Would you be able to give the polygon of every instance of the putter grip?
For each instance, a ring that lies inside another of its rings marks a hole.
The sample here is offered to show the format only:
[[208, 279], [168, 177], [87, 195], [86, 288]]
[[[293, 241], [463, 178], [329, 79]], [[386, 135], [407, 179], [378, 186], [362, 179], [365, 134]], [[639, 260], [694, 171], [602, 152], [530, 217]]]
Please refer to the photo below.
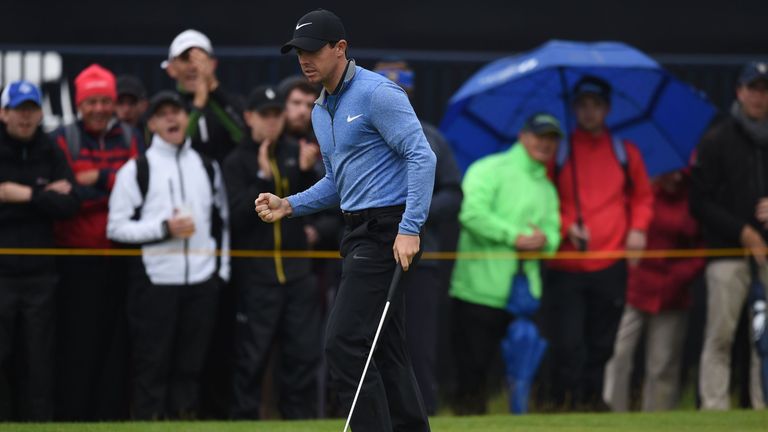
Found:
[[402, 266], [400, 264], [396, 264], [395, 270], [393, 276], [388, 292], [387, 297], [387, 301], [389, 302], [392, 300], [393, 296], [403, 272]]

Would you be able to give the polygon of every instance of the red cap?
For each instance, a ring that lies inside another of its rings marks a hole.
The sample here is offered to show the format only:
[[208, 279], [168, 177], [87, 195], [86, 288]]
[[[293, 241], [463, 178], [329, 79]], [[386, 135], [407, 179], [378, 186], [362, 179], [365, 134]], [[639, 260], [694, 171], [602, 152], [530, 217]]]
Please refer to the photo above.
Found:
[[117, 98], [116, 80], [114, 75], [108, 70], [97, 64], [93, 64], [82, 71], [75, 79], [75, 101], [77, 106], [84, 100], [93, 96], [105, 96], [111, 98], [114, 102]]

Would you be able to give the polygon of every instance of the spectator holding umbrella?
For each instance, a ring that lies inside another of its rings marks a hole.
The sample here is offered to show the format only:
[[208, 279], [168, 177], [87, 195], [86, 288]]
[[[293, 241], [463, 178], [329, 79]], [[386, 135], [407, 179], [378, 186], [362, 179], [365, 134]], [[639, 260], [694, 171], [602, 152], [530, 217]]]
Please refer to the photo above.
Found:
[[[611, 108], [612, 87], [601, 78], [587, 75], [580, 79], [571, 91], [573, 108], [577, 126], [569, 142], [560, 148], [553, 175], [561, 201], [562, 237], [561, 251], [639, 251], [645, 248], [647, 231], [652, 215], [652, 194], [642, 157], [634, 145], [615, 136], [607, 129], [605, 120]], [[554, 260], [550, 265], [543, 302], [547, 331], [546, 336], [550, 339], [553, 368], [552, 403], [558, 407], [592, 410], [604, 409], [602, 394], [604, 367], [612, 353], [615, 337], [623, 310], [627, 277], [627, 265], [624, 260], [608, 259]]]
[[[555, 154], [559, 141], [563, 134], [559, 122], [550, 114], [537, 114], [530, 117], [519, 135], [520, 142], [507, 151], [480, 159], [469, 168], [463, 182], [464, 199], [459, 217], [462, 227], [458, 248], [460, 253], [473, 252], [499, 253], [517, 251], [556, 251], [560, 242], [560, 225], [556, 190], [546, 175], [546, 165]], [[453, 300], [453, 338], [457, 369], [457, 390], [455, 410], [459, 415], [474, 415], [486, 413], [488, 395], [485, 386], [487, 370], [494, 355], [498, 355], [499, 347], [512, 317], [506, 309], [513, 280], [522, 265], [522, 272], [527, 279], [531, 297], [540, 298], [542, 290], [539, 263], [535, 260], [512, 260], [505, 258], [469, 258], [457, 260], [452, 279], [451, 296]]]
[[[692, 173], [693, 185], [691, 203], [693, 213], [702, 224], [704, 236], [711, 248], [748, 248], [757, 264], [755, 271], [764, 284], [768, 281], [765, 251], [768, 220], [768, 150], [768, 62], [753, 62], [744, 66], [739, 78], [736, 92], [737, 100], [732, 107], [731, 116], [712, 128], [700, 143], [696, 160]], [[749, 259], [725, 258], [711, 260], [706, 268], [707, 290], [707, 315], [704, 346], [702, 353], [699, 386], [702, 408], [724, 410], [730, 407], [729, 393], [731, 350], [740, 316], [748, 296], [751, 274]], [[760, 386], [759, 361], [752, 346], [750, 381], [750, 392], [752, 407], [758, 410], [766, 405]]]
[[[679, 398], [680, 374], [690, 301], [689, 294], [690, 286], [704, 268], [703, 258], [647, 258], [634, 267], [630, 267], [627, 294], [627, 301], [616, 338], [613, 356], [606, 366], [603, 396], [613, 411], [627, 411], [629, 407], [630, 381], [636, 349], [645, 333], [645, 377], [642, 395], [642, 411], [670, 410], [676, 407]], [[648, 232], [648, 248], [654, 250], [689, 249], [700, 245], [698, 224], [689, 213], [689, 174], [686, 170], [662, 174], [654, 182], [654, 216]]]

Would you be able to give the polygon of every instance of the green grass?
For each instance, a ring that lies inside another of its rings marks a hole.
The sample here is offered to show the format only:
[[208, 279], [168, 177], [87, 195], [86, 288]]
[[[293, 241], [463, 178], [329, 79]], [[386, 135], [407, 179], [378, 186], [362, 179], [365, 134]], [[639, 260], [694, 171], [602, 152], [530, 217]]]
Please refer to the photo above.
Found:
[[[631, 432], [642, 431], [661, 432], [665, 431], [726, 432], [768, 432], [768, 411], [744, 411], [710, 412], [682, 411], [650, 414], [581, 414], [510, 416], [460, 417], [437, 417], [431, 420], [432, 430], [436, 432], [552, 432], [556, 431], [575, 432]], [[142, 423], [138, 422], [122, 423], [20, 424], [0, 424], [0, 432], [195, 432], [341, 432], [344, 420], [324, 420], [311, 422], [166, 422]]]

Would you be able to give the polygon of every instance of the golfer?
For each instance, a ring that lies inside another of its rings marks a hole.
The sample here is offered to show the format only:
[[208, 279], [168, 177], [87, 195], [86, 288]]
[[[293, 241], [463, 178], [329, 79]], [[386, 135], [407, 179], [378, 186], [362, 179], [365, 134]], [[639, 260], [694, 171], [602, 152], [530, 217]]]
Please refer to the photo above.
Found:
[[[357, 66], [346, 55], [347, 43], [343, 24], [335, 14], [325, 10], [316, 10], [303, 16], [295, 26], [294, 37], [280, 50], [285, 54], [295, 48], [303, 74], [313, 83], [321, 83], [323, 88], [312, 112], [312, 122], [321, 150], [327, 175], [306, 191], [284, 198], [268, 193], [261, 193], [255, 203], [257, 213], [264, 222], [274, 222], [286, 216], [302, 216], [341, 204], [346, 226], [341, 246], [343, 274], [326, 330], [325, 347], [333, 387], [337, 392], [345, 409], [350, 407], [370, 349], [395, 268], [399, 264], [407, 272], [419, 252], [419, 234], [428, 212], [432, 195], [436, 160], [405, 92], [398, 86], [380, 75]], [[399, 291], [392, 300], [389, 320], [382, 331], [351, 421], [351, 428], [356, 432], [429, 431], [429, 425], [406, 347], [403, 294]]]

